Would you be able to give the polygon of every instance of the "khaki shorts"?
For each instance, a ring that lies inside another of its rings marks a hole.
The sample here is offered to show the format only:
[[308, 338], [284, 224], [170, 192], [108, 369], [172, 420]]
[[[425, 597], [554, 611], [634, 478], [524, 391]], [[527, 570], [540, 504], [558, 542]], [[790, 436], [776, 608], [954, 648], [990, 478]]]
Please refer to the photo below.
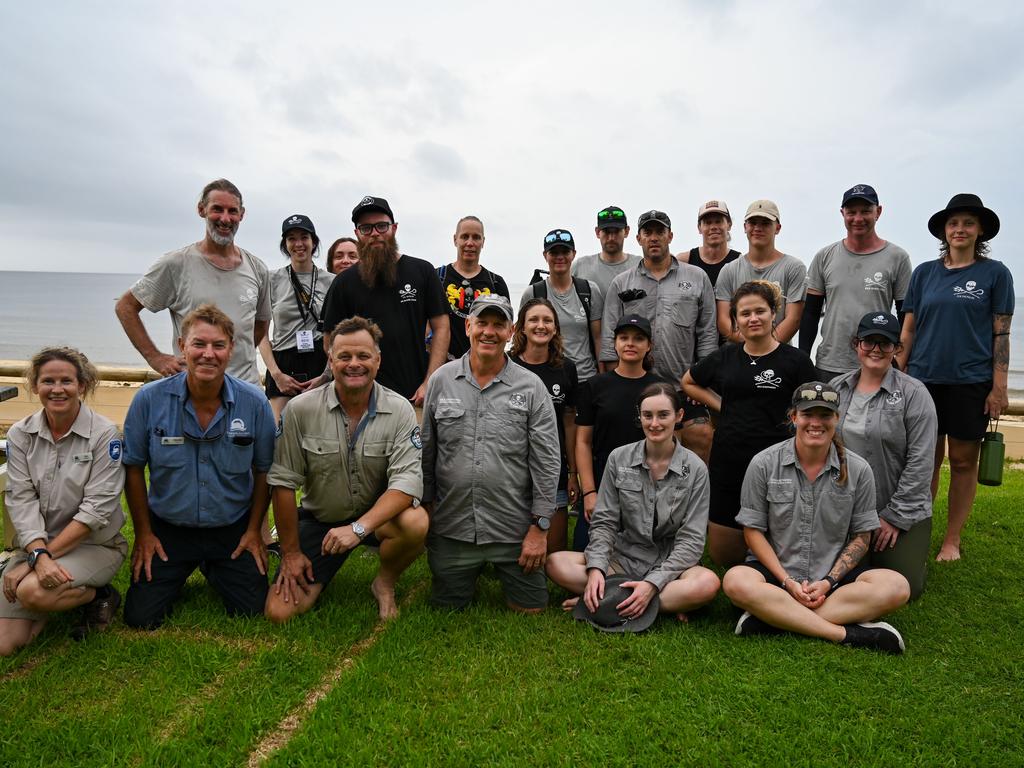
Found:
[[[114, 540], [105, 545], [81, 544], [72, 551], [57, 559], [58, 563], [72, 575], [72, 585], [82, 587], [99, 587], [109, 584], [115, 576], [126, 556], [128, 549], [127, 542], [119, 536]], [[45, 618], [45, 614], [27, 610], [17, 601], [10, 603], [0, 594], [0, 619], [9, 618], [35, 620]], [[25, 560], [24, 553], [19, 552], [6, 567], [13, 567], [18, 563]]]

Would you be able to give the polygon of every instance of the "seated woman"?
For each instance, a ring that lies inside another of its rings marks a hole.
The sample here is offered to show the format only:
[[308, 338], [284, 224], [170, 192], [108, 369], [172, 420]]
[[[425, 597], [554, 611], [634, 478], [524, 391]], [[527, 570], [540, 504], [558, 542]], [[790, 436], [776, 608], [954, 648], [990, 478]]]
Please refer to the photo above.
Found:
[[[683, 400], [673, 385], [659, 381], [644, 388], [637, 402], [644, 440], [614, 449], [609, 456], [591, 523], [589, 543], [584, 553], [565, 551], [551, 554], [547, 564], [547, 576], [565, 589], [582, 597], [592, 614], [603, 599], [606, 575], [625, 574], [634, 579], [621, 585], [633, 591], [617, 608], [623, 619], [638, 619], [654, 596], [659, 595], [661, 613], [676, 613], [684, 621], [685, 613], [711, 602], [721, 582], [713, 572], [697, 564], [703, 552], [708, 512], [708, 473], [702, 461], [674, 438], [674, 429], [683, 416]], [[576, 604], [578, 598], [567, 600], [563, 607], [570, 608]]]
[[745, 563], [731, 568], [724, 577], [723, 589], [733, 603], [745, 611], [735, 629], [737, 635], [772, 633], [780, 629], [851, 645], [900, 654], [905, 648], [900, 632], [885, 622], [870, 623], [908, 602], [910, 590], [906, 577], [890, 569], [868, 569], [860, 563], [868, 550], [872, 531], [879, 528], [872, 471], [865, 460], [844, 448], [836, 433], [840, 395], [831, 385], [817, 381], [799, 385], [793, 396], [790, 418], [795, 428], [795, 437], [766, 449], [754, 457], [745, 475], [737, 521], [744, 526], [744, 536], [751, 553]]
[[116, 426], [80, 401], [96, 387], [98, 373], [83, 354], [69, 347], [45, 348], [31, 359], [26, 382], [42, 403], [42, 409], [14, 424], [8, 434], [8, 483], [5, 496], [19, 551], [7, 563], [2, 579], [4, 600], [0, 600], [0, 655], [10, 655], [33, 640], [43, 628], [48, 614], [86, 606], [81, 620], [72, 633], [78, 639], [109, 624], [120, 602], [120, 594], [109, 584], [127, 554], [127, 544], [119, 532], [124, 520], [120, 499], [125, 474], [121, 463], [122, 443]]
[[874, 533], [869, 559], [871, 566], [892, 569], [902, 574], [910, 584], [912, 600], [917, 598], [924, 588], [932, 526], [932, 497], [930, 487], [937, 432], [937, 418], [935, 406], [924, 384], [893, 367], [893, 356], [901, 350], [899, 342], [900, 328], [897, 318], [890, 314], [873, 312], [861, 318], [853, 343], [860, 365], [860, 369], [835, 378], [832, 383], [840, 396], [839, 427], [844, 444], [867, 461], [873, 472], [876, 488], [876, 506], [880, 519], [880, 528]]

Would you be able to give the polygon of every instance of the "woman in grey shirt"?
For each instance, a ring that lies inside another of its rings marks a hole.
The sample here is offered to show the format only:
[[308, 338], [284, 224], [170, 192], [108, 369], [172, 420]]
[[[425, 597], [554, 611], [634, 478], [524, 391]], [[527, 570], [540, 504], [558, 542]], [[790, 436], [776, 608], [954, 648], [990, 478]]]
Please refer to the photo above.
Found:
[[[643, 390], [637, 403], [644, 440], [612, 450], [601, 482], [597, 504], [591, 520], [589, 543], [584, 553], [566, 551], [550, 554], [546, 573], [556, 584], [581, 597], [592, 614], [604, 598], [605, 576], [624, 574], [633, 579], [621, 585], [633, 593], [616, 607], [624, 620], [637, 619], [656, 595], [661, 613], [676, 613], [685, 621], [684, 613], [711, 602], [721, 582], [713, 572], [698, 564], [703, 552], [708, 512], [709, 486], [704, 462], [674, 439], [674, 429], [683, 416], [683, 403], [674, 385], [656, 381]], [[572, 598], [562, 605], [566, 608], [573, 607], [579, 598]]]
[[881, 525], [874, 533], [869, 555], [871, 566], [894, 569], [908, 579], [911, 589], [911, 599], [916, 599], [924, 589], [932, 523], [932, 497], [930, 488], [937, 431], [937, 418], [934, 404], [924, 384], [893, 367], [893, 356], [901, 350], [898, 319], [889, 313], [871, 312], [862, 317], [852, 341], [860, 365], [859, 369], [832, 379], [840, 397], [839, 426], [844, 443], [867, 461], [874, 474], [876, 489], [876, 505]]

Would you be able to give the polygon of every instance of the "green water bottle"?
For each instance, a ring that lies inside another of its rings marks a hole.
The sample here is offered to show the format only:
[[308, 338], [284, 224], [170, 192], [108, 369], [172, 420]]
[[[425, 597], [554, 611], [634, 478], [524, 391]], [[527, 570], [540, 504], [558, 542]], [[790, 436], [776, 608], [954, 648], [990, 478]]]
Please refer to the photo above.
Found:
[[997, 431], [993, 430], [986, 433], [982, 441], [979, 460], [978, 473], [978, 483], [987, 486], [998, 486], [1002, 483], [1005, 449], [1005, 445], [1003, 441], [1003, 435]]

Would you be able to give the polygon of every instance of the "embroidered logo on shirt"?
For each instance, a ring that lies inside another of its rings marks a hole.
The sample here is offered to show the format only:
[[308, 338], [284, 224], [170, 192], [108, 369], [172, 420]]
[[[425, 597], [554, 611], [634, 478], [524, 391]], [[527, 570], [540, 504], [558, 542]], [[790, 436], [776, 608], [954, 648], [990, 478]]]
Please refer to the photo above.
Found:
[[775, 376], [774, 369], [767, 369], [761, 373], [754, 376], [754, 384], [755, 388], [764, 389], [778, 389], [782, 381], [781, 377]]
[[560, 385], [556, 383], [551, 386], [551, 399], [553, 403], [559, 404], [565, 401], [565, 394]]
[[526, 396], [522, 393], [512, 393], [509, 398], [509, 406], [514, 409], [519, 410], [527, 410], [527, 403]]
[[418, 449], [422, 449], [422, 445], [421, 432], [420, 427], [416, 426], [413, 430], [410, 436], [410, 440], [413, 446]]
[[412, 287], [408, 282], [404, 287], [399, 289], [399, 295], [400, 303], [415, 302], [417, 295], [417, 289]]
[[692, 282], [687, 281], [683, 281], [678, 285], [684, 290], [690, 290], [693, 286]]
[[238, 296], [238, 301], [244, 304], [254, 304], [258, 299], [258, 293], [254, 288], [248, 287], [243, 293]]
[[965, 298], [975, 300], [981, 299], [985, 293], [983, 289], [977, 288], [977, 283], [972, 280], [966, 283], [964, 287], [956, 286], [953, 289], [954, 295], [958, 298]]
[[111, 460], [115, 462], [120, 461], [122, 454], [122, 441], [119, 439], [113, 439], [108, 444], [108, 455]]
[[864, 289], [867, 290], [886, 291], [888, 282], [885, 276], [882, 272], [876, 272], [871, 276], [864, 278]]
[[886, 397], [886, 403], [890, 405], [897, 405], [902, 402], [903, 398], [902, 391], [896, 390]]
[[230, 425], [229, 430], [233, 432], [242, 432], [246, 431], [246, 426], [244, 420], [240, 418], [236, 418], [231, 421]]

